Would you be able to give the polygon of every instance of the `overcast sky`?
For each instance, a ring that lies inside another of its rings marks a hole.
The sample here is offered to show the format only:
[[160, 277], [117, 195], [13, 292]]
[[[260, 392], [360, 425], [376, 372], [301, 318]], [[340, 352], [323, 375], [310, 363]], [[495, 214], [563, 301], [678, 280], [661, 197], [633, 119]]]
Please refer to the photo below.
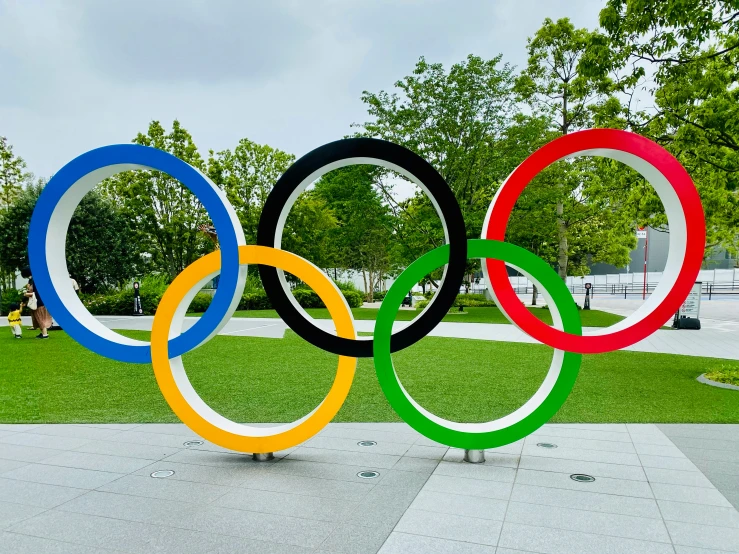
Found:
[[577, 27], [596, 28], [601, 0], [395, 0], [249, 1], [69, 0], [56, 2], [37, 0], [0, 0], [0, 129], [37, 176], [48, 177], [74, 157], [90, 149], [107, 144], [128, 142], [154, 118], [169, 128], [176, 117], [191, 132], [201, 152], [233, 148], [242, 137], [300, 155], [350, 132], [350, 123], [366, 121], [366, 110], [360, 99], [362, 91], [390, 90], [394, 82], [409, 73], [420, 56], [447, 66], [473, 53], [488, 59], [502, 52], [505, 61], [520, 66], [526, 62], [526, 39], [537, 30], [544, 18], [569, 17]]

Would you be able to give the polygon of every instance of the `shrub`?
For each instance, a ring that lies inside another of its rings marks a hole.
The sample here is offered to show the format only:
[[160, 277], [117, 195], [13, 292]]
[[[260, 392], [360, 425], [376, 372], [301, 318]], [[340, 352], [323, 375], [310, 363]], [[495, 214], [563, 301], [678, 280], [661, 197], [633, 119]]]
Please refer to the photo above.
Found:
[[735, 364], [721, 364], [710, 369], [705, 374], [706, 378], [713, 381], [739, 386], [739, 364], [733, 363]]
[[[496, 307], [496, 303], [491, 300], [487, 300], [483, 294], [461, 294], [456, 297], [452, 307]], [[419, 301], [415, 306], [419, 310], [427, 306], [431, 299], [423, 301]]]
[[[10, 304], [15, 303], [19, 304], [24, 297], [25, 289], [9, 289], [2, 293], [2, 302], [0, 305], [0, 311], [3, 315], [7, 315], [10, 311], [9, 308]], [[28, 308], [25, 308], [24, 313], [28, 312]]]
[[373, 301], [378, 302], [384, 300], [387, 291], [374, 291], [373, 294]]

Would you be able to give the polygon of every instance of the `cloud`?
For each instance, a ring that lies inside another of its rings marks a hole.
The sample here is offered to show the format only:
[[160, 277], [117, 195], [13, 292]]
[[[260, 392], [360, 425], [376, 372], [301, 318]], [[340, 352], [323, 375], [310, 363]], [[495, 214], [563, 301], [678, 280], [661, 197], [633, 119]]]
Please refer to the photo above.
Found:
[[409, 73], [420, 56], [449, 66], [473, 53], [489, 59], [501, 52], [506, 61], [519, 66], [526, 62], [525, 42], [538, 28], [545, 17], [570, 17], [577, 26], [596, 27], [600, 3], [589, 0], [409, 0], [221, 1], [199, 2], [192, 0], [101, 2], [92, 0], [42, 1], [0, 0], [0, 134], [7, 137], [37, 175], [48, 176], [80, 153], [105, 144], [128, 142], [154, 118], [168, 127], [176, 117], [191, 132], [201, 152], [234, 147], [242, 136], [299, 155], [350, 132], [350, 123], [364, 121], [368, 115], [359, 98], [363, 90], [392, 90], [393, 83]]

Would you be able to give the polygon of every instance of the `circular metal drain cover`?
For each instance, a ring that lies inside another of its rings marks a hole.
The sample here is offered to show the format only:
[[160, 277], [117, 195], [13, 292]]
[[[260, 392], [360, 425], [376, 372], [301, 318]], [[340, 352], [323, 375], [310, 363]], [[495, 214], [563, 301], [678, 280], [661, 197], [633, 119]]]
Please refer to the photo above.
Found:
[[557, 445], [552, 443], [537, 443], [537, 446], [543, 448], [552, 449], [557, 448]]
[[357, 446], [367, 447], [371, 447], [376, 445], [377, 443], [374, 441], [361, 441], [357, 443], [359, 445]]
[[589, 475], [583, 474], [573, 474], [569, 477], [573, 480], [579, 482], [594, 482], [595, 478]]
[[376, 478], [380, 475], [379, 472], [373, 471], [361, 471], [356, 475], [359, 477], [365, 479], [372, 479]]
[[153, 478], [165, 478], [170, 477], [175, 474], [175, 472], [171, 470], [161, 470], [153, 472], [150, 476]]
[[191, 440], [183, 443], [183, 445], [187, 447], [196, 446], [200, 446], [204, 444], [204, 441], [200, 440]]

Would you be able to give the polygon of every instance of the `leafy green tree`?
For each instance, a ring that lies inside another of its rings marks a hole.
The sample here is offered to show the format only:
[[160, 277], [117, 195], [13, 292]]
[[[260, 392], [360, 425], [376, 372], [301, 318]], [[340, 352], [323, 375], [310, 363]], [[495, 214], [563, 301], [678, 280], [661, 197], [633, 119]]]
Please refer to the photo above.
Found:
[[229, 200], [234, 207], [244, 230], [247, 243], [256, 244], [256, 233], [262, 209], [268, 195], [279, 178], [295, 160], [295, 156], [266, 145], [260, 145], [243, 138], [233, 151], [225, 150], [216, 153], [210, 151], [208, 163], [208, 176], [225, 191]]
[[[385, 139], [402, 145], [417, 153], [436, 168], [452, 189], [462, 210], [470, 237], [478, 235], [495, 183], [501, 182], [511, 169], [510, 156], [501, 141], [517, 109], [513, 93], [513, 69], [507, 64], [501, 64], [501, 55], [489, 60], [471, 55], [464, 61], [453, 65], [447, 72], [440, 63], [429, 63], [421, 57], [412, 74], [394, 83], [398, 92], [363, 93], [362, 100], [367, 106], [371, 121], [355, 126], [361, 129], [360, 134]], [[435, 245], [430, 235], [427, 250]]]
[[[587, 62], [592, 43], [598, 39], [598, 34], [584, 29], [576, 29], [569, 19], [563, 18], [555, 22], [547, 18], [533, 37], [528, 40], [528, 64], [516, 80], [515, 89], [520, 99], [529, 104], [536, 115], [546, 118], [555, 134], [561, 135], [592, 126], [594, 112], [605, 103], [612, 88], [612, 83], [604, 74], [594, 78], [593, 73], [582, 69]], [[582, 206], [582, 198], [578, 199], [578, 191], [582, 192], [582, 186], [577, 177], [582, 173], [577, 169], [578, 161], [560, 163], [544, 172], [540, 179], [555, 182], [559, 193], [556, 202], [557, 267], [561, 278], [566, 279], [570, 260], [571, 218], [565, 212], [568, 207]], [[591, 221], [593, 216], [588, 216], [587, 220]], [[552, 181], [552, 175], [558, 176]]]
[[315, 185], [315, 195], [324, 200], [336, 219], [337, 225], [330, 233], [330, 242], [333, 246], [333, 259], [338, 262], [340, 267], [362, 273], [368, 301], [372, 301], [372, 293], [383, 277], [395, 268], [393, 241], [392, 217], [389, 207], [382, 202], [382, 197], [373, 186], [376, 176], [377, 168], [369, 165], [354, 165], [332, 171], [322, 177]]
[[29, 175], [26, 171], [26, 163], [20, 156], [16, 156], [13, 152], [13, 147], [8, 141], [6, 137], [0, 136], [0, 211], [7, 210], [14, 201], [21, 193], [23, 183], [28, 180]]
[[[118, 174], [104, 183], [104, 189], [109, 197], [121, 206], [123, 212], [135, 225], [137, 232], [137, 240], [151, 256], [154, 267], [173, 278], [188, 265], [213, 247], [197, 228], [208, 221], [208, 216], [200, 201], [183, 185], [168, 175], [157, 171], [129, 171]], [[139, 133], [133, 142], [167, 151], [200, 170], [205, 170], [204, 163], [189, 133], [176, 119], [169, 134], [158, 121], [152, 121], [146, 134]]]
[[333, 241], [338, 224], [337, 220], [325, 199], [317, 194], [312, 189], [300, 195], [287, 218], [282, 239], [282, 247], [310, 261], [325, 270], [339, 268], [341, 261], [338, 256], [338, 251]]
[[[93, 190], [82, 199], [71, 220], [67, 235], [66, 254], [68, 268], [84, 292], [96, 292], [125, 283], [135, 275], [140, 256], [130, 221], [113, 202], [101, 195], [99, 191]], [[6, 265], [14, 271], [28, 266], [28, 232], [32, 213], [44, 184], [37, 184], [26, 187], [9, 207], [0, 216], [0, 257]]]
[[[739, 2], [732, 0], [610, 0], [600, 14], [600, 23], [608, 39], [602, 49], [600, 71], [621, 72], [618, 85], [628, 98], [646, 94], [653, 99], [653, 108], [640, 109], [631, 102], [625, 106], [623, 117], [629, 128], [662, 144], [685, 166], [698, 187], [707, 220], [706, 256], [717, 246], [736, 252], [739, 245], [739, 121], [739, 69]], [[662, 205], [652, 189], [646, 186], [639, 203], [640, 219], [656, 229], [667, 229]]]

